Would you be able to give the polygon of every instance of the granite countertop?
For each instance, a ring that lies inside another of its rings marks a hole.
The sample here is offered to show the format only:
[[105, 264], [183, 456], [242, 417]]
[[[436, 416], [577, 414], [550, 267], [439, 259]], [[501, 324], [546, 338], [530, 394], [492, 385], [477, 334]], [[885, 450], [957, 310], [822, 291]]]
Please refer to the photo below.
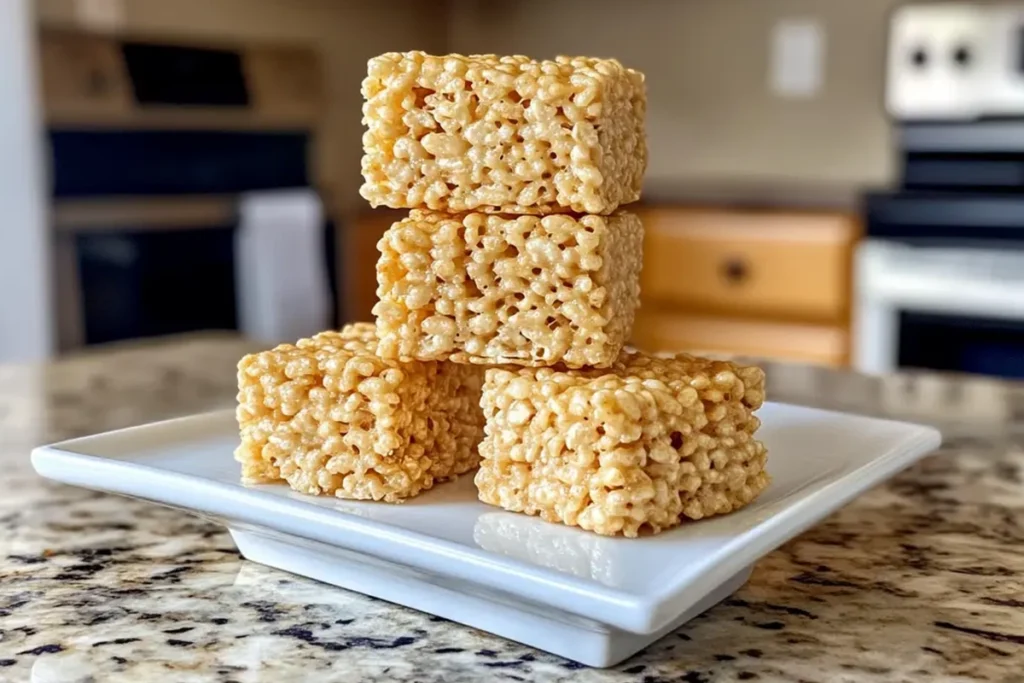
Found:
[[248, 347], [233, 337], [203, 336], [96, 352], [44, 366], [0, 368], [0, 681], [284, 681], [305, 679], [351, 681], [658, 681], [1021, 681], [1024, 667], [1024, 387], [992, 381], [909, 375], [880, 378], [777, 363], [767, 365], [772, 399], [932, 422], [945, 430], [943, 449], [760, 561], [749, 583], [730, 599], [614, 669], [592, 670], [463, 626], [242, 561], [223, 528], [172, 509], [45, 482], [32, 473], [27, 454], [34, 444], [233, 404], [235, 363]]

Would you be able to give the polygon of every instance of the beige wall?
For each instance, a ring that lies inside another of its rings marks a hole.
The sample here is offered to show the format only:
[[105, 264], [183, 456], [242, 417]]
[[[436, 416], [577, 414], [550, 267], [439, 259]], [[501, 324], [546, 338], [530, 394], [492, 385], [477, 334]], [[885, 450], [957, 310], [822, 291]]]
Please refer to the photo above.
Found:
[[[318, 176], [346, 207], [360, 204], [357, 192], [360, 180], [359, 159], [361, 152], [361, 98], [359, 90], [367, 59], [383, 51], [417, 49], [438, 51], [444, 49], [446, 26], [442, 3], [411, 0], [121, 0], [124, 34], [146, 34], [193, 39], [290, 41], [318, 47], [324, 64], [327, 107], [325, 126], [317, 150]], [[77, 21], [74, 0], [36, 0], [41, 24], [55, 26], [75, 25]]]
[[[291, 40], [316, 44], [323, 55], [328, 94], [327, 124], [319, 150], [319, 173], [346, 206], [357, 206], [361, 139], [359, 86], [368, 57], [387, 50], [422, 49], [429, 51], [521, 53], [544, 58], [558, 53], [614, 56], [647, 73], [650, 105], [648, 123], [652, 155], [647, 182], [662, 185], [761, 183], [849, 187], [886, 182], [892, 175], [888, 127], [882, 111], [885, 27], [888, 12], [899, 0], [518, 0], [500, 3], [492, 0], [452, 0], [448, 3], [422, 0], [123, 0], [125, 31], [216, 38]], [[826, 31], [825, 83], [819, 95], [809, 100], [781, 99], [768, 89], [768, 39], [773, 22], [787, 17], [816, 17]], [[74, 0], [37, 0], [41, 20], [48, 25], [75, 21]]]
[[[889, 143], [890, 132], [882, 110], [885, 25], [894, 0], [525, 0], [500, 4], [485, 0], [456, 0], [452, 10], [450, 45], [457, 52], [520, 53], [543, 58], [565, 53], [615, 57], [647, 74], [649, 93], [648, 127], [652, 155], [647, 182], [663, 184], [760, 182], [854, 186], [888, 181], [893, 171]], [[808, 100], [780, 99], [768, 91], [769, 30], [778, 19], [813, 16], [822, 22], [826, 35], [825, 84], [816, 98]]]

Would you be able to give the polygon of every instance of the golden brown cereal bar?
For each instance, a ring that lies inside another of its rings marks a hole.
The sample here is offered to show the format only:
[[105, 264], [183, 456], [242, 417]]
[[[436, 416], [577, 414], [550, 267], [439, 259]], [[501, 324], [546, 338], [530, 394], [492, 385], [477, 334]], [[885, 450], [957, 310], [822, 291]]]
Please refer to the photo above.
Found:
[[450, 359], [459, 363], [586, 366], [605, 367], [612, 363], [627, 340], [639, 302], [639, 276], [642, 263], [643, 226], [636, 215], [621, 211], [607, 217], [558, 215], [513, 217], [476, 213], [457, 216], [414, 210], [408, 218], [394, 224], [379, 241], [377, 324], [380, 355], [390, 358], [432, 360]]
[[655, 533], [680, 524], [683, 518], [698, 519], [735, 510], [752, 501], [768, 484], [765, 447], [753, 437], [760, 423], [753, 413], [764, 401], [764, 374], [761, 369], [688, 356], [656, 357], [626, 349], [610, 370], [568, 371], [550, 368], [488, 369], [481, 399], [486, 421], [484, 441], [480, 444], [481, 466], [475, 480], [482, 502], [607, 535], [637, 536], [644, 529]]
[[479, 406], [482, 369], [442, 362], [401, 363], [378, 358], [373, 324], [359, 323], [345, 327], [341, 332], [329, 332], [244, 357], [238, 365], [239, 388], [237, 414], [242, 440], [234, 455], [242, 464], [243, 479], [251, 482], [286, 481], [294, 490], [312, 494], [332, 494], [338, 497], [398, 502], [478, 466], [477, 445], [482, 435], [482, 414]]
[[362, 83], [364, 132], [361, 195], [374, 206], [429, 209], [452, 212], [478, 211], [529, 214], [568, 212], [606, 214], [639, 198], [647, 160], [644, 124], [646, 100], [643, 75], [607, 58], [559, 57], [552, 61], [537, 61], [521, 56], [432, 56], [420, 52], [387, 53], [368, 61], [368, 75]]

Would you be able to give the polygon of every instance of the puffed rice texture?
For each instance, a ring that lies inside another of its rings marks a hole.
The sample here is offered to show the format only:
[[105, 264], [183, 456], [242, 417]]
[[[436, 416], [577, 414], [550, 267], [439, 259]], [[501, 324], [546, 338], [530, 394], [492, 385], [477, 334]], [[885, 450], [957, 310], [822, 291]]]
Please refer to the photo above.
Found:
[[387, 230], [378, 245], [376, 321], [380, 355], [387, 358], [454, 361], [459, 363], [543, 366], [561, 363], [569, 367], [609, 367], [627, 342], [639, 303], [643, 226], [638, 216], [621, 210], [610, 216], [507, 216], [477, 213], [456, 216], [416, 210]]
[[489, 369], [485, 379], [482, 401], [486, 421], [484, 439], [480, 446], [482, 463], [474, 479], [482, 502], [605, 535], [634, 537], [645, 532], [656, 533], [680, 524], [685, 519], [697, 520], [731, 512], [753, 501], [768, 484], [765, 446], [753, 437], [760, 423], [754, 412], [764, 402], [764, 372], [758, 368], [685, 355], [658, 357], [626, 349], [610, 370], [569, 371], [551, 368]]
[[398, 502], [478, 466], [477, 446], [482, 436], [482, 413], [479, 406], [482, 377], [480, 368], [441, 362], [399, 362], [378, 358], [373, 324], [359, 323], [244, 357], [237, 366], [239, 387], [237, 413], [242, 440], [234, 455], [242, 465], [243, 481], [254, 482], [286, 481], [294, 490], [311, 494], [327, 494], [343, 498]]
[[645, 134], [646, 95], [643, 74], [624, 67], [617, 60], [559, 56], [553, 61], [536, 61], [524, 56], [462, 55], [433, 56], [420, 52], [387, 53], [368, 61], [368, 75], [362, 83], [364, 132], [361, 195], [375, 207], [422, 208], [452, 212], [476, 211], [533, 214], [568, 212], [607, 214], [622, 205], [639, 200], [648, 158]]

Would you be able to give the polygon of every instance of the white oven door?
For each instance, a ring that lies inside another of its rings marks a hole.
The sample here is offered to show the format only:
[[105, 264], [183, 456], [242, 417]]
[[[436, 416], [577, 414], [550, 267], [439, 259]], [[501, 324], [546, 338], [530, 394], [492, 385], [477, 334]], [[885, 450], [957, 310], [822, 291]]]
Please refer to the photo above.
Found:
[[854, 366], [862, 372], [887, 373], [906, 367], [913, 367], [1011, 377], [1024, 376], [1024, 250], [990, 251], [961, 248], [940, 249], [866, 240], [856, 254], [854, 321]]

